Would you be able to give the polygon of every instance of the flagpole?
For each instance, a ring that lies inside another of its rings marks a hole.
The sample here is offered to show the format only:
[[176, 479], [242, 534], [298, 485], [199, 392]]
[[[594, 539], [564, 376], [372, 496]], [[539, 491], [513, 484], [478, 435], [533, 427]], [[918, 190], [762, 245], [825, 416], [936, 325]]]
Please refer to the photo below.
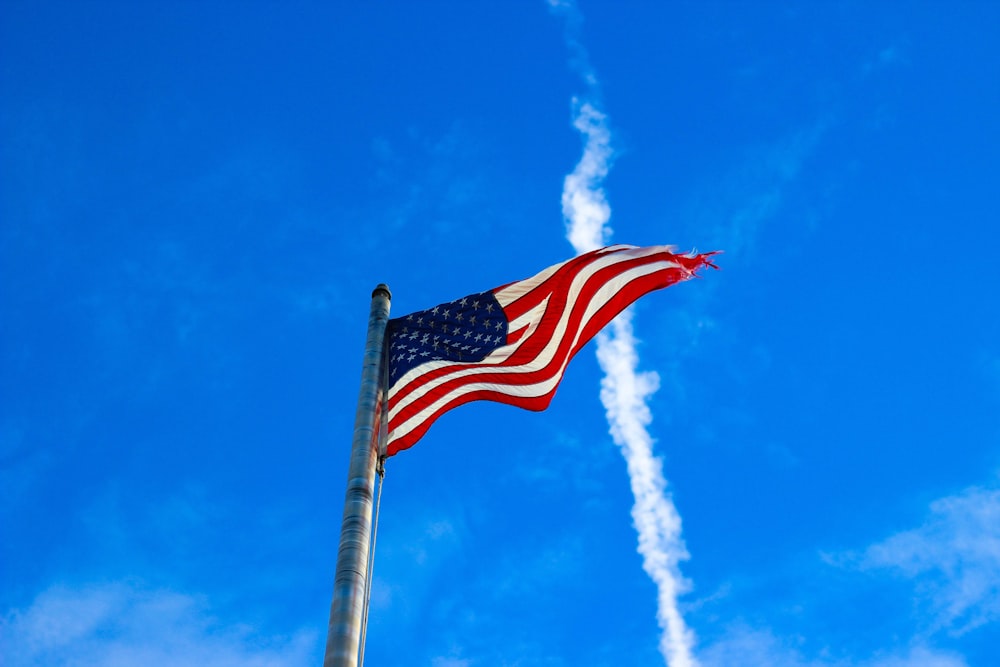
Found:
[[381, 416], [383, 387], [383, 342], [389, 314], [391, 295], [386, 285], [379, 284], [372, 294], [360, 389], [354, 427], [345, 503], [340, 537], [324, 662], [324, 667], [357, 667], [363, 615], [372, 519], [374, 487], [378, 449], [377, 439]]

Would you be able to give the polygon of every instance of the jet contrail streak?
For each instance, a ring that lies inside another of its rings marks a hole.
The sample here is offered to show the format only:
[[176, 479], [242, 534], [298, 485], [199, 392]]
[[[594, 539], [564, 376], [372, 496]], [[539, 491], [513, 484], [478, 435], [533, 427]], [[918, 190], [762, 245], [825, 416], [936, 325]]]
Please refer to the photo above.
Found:
[[[601, 396], [614, 442], [620, 447], [626, 462], [635, 501], [631, 514], [638, 534], [638, 550], [643, 559], [643, 567], [658, 588], [658, 623], [663, 632], [659, 647], [669, 667], [696, 667], [698, 663], [693, 654], [695, 636], [685, 623], [679, 608], [678, 598], [690, 586], [679, 570], [679, 562], [689, 557], [681, 535], [681, 518], [668, 491], [660, 460], [652, 454], [653, 439], [647, 429], [652, 418], [646, 400], [658, 387], [660, 378], [653, 372], [638, 372], [638, 358], [629, 308], [613, 321], [609, 330], [600, 333], [597, 338], [597, 357], [604, 374], [601, 384]], [[567, 238], [579, 254], [607, 245], [611, 233], [608, 223], [611, 211], [602, 188], [613, 153], [605, 115], [590, 101], [576, 101], [574, 124], [586, 140], [583, 155], [573, 171], [565, 178], [562, 199], [563, 214], [567, 225]], [[584, 64], [583, 78], [593, 89], [598, 81], [585, 62], [585, 53], [579, 43], [571, 39], [576, 65]], [[578, 21], [575, 6], [568, 2], [551, 2], [554, 8], [568, 13]]]
[[658, 388], [659, 378], [654, 372], [637, 372], [638, 359], [631, 321], [631, 311], [626, 311], [612, 322], [610, 332], [603, 332], [597, 337], [599, 363], [605, 374], [601, 384], [601, 399], [606, 411], [612, 437], [621, 450], [626, 461], [635, 503], [632, 509], [633, 521], [638, 534], [638, 550], [642, 557], [644, 569], [658, 587], [658, 622], [663, 632], [660, 649], [670, 667], [693, 667], [698, 664], [693, 656], [694, 634], [685, 624], [679, 609], [678, 598], [690, 586], [679, 570], [679, 562], [689, 557], [681, 535], [681, 518], [668, 492], [661, 461], [652, 454], [653, 439], [646, 428], [652, 419], [646, 400]]

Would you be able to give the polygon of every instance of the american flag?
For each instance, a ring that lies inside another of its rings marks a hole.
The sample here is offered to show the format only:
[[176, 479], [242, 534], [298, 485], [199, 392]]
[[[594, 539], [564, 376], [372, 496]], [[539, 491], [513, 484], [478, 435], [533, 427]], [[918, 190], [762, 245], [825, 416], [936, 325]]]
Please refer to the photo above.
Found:
[[643, 294], [692, 278], [699, 266], [710, 265], [711, 254], [675, 254], [670, 246], [641, 247], [616, 245], [589, 252], [548, 268], [531, 278], [472, 295], [389, 321], [387, 331], [388, 391], [388, 433], [385, 453], [389, 456], [414, 445], [441, 414], [457, 406], [475, 400], [492, 400], [540, 412], [549, 405], [569, 360], [604, 326]]

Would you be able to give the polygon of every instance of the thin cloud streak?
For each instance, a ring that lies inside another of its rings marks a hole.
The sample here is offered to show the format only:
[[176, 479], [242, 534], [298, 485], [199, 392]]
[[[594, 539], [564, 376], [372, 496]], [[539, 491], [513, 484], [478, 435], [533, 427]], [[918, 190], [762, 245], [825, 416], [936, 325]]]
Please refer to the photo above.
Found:
[[698, 664], [693, 656], [694, 634], [687, 626], [680, 612], [677, 598], [691, 587], [679, 570], [679, 562], [689, 558], [682, 536], [681, 518], [667, 490], [667, 483], [662, 471], [662, 461], [652, 454], [653, 439], [647, 429], [652, 417], [646, 401], [659, 388], [659, 377], [655, 372], [637, 372], [638, 359], [631, 321], [631, 312], [627, 311], [612, 322], [610, 332], [602, 332], [598, 337], [597, 358], [605, 375], [602, 381], [601, 398], [609, 422], [611, 435], [625, 457], [635, 502], [632, 511], [633, 521], [638, 534], [638, 550], [643, 558], [643, 568], [656, 584], [658, 591], [657, 621], [664, 632], [659, 646], [670, 667], [692, 667]]
[[[653, 439], [647, 429], [652, 417], [646, 401], [659, 386], [659, 377], [653, 372], [637, 372], [638, 360], [629, 309], [611, 323], [611, 327], [597, 336], [597, 358], [604, 374], [601, 385], [601, 399], [606, 411], [612, 437], [624, 455], [635, 501], [632, 511], [633, 522], [638, 534], [638, 550], [643, 559], [643, 567], [658, 588], [658, 623], [663, 632], [659, 648], [670, 667], [694, 667], [698, 664], [693, 655], [694, 634], [687, 626], [680, 612], [677, 598], [690, 587], [679, 571], [679, 562], [689, 557], [681, 535], [681, 518], [668, 492], [661, 461], [652, 454]], [[611, 235], [609, 224], [611, 210], [601, 185], [610, 167], [613, 153], [606, 115], [590, 100], [574, 100], [575, 112], [574, 125], [585, 139], [583, 155], [573, 171], [564, 180], [562, 207], [567, 227], [567, 237], [578, 254], [607, 245]], [[586, 53], [571, 33], [567, 38], [573, 57], [573, 64], [591, 90], [592, 97], [597, 97], [597, 80], [586, 62]], [[580, 24], [580, 16], [572, 2], [550, 2], [551, 7], [566, 16], [567, 28], [570, 32]]]
[[607, 226], [610, 218], [610, 209], [601, 185], [608, 172], [612, 155], [610, 132], [607, 127], [605, 115], [588, 102], [580, 103], [574, 100], [577, 110], [573, 124], [586, 139], [583, 155], [573, 172], [565, 177], [562, 198], [562, 209], [567, 225], [567, 238], [578, 253], [584, 253], [607, 245], [612, 230]]
[[0, 621], [0, 645], [4, 646], [5, 664], [11, 667], [38, 667], [51, 664], [115, 667], [122, 665], [160, 665], [166, 667], [223, 667], [236, 664], [251, 667], [289, 667], [308, 664], [318, 645], [316, 633], [309, 628], [288, 636], [265, 636], [246, 624], [222, 624], [201, 597], [160, 589], [146, 589], [128, 582], [113, 582], [80, 587], [54, 586], [41, 593], [26, 609], [8, 611]]

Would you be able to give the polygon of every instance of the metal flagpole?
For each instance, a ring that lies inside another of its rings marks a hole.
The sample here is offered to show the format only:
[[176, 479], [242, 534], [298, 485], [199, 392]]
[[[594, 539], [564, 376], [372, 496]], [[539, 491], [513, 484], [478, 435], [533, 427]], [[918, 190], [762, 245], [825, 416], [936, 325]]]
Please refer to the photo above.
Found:
[[383, 351], [384, 336], [389, 313], [391, 295], [386, 285], [380, 284], [373, 290], [358, 403], [355, 419], [347, 488], [337, 560], [324, 663], [324, 667], [357, 667], [364, 606], [372, 516], [374, 484], [378, 451], [378, 437], [384, 392]]

